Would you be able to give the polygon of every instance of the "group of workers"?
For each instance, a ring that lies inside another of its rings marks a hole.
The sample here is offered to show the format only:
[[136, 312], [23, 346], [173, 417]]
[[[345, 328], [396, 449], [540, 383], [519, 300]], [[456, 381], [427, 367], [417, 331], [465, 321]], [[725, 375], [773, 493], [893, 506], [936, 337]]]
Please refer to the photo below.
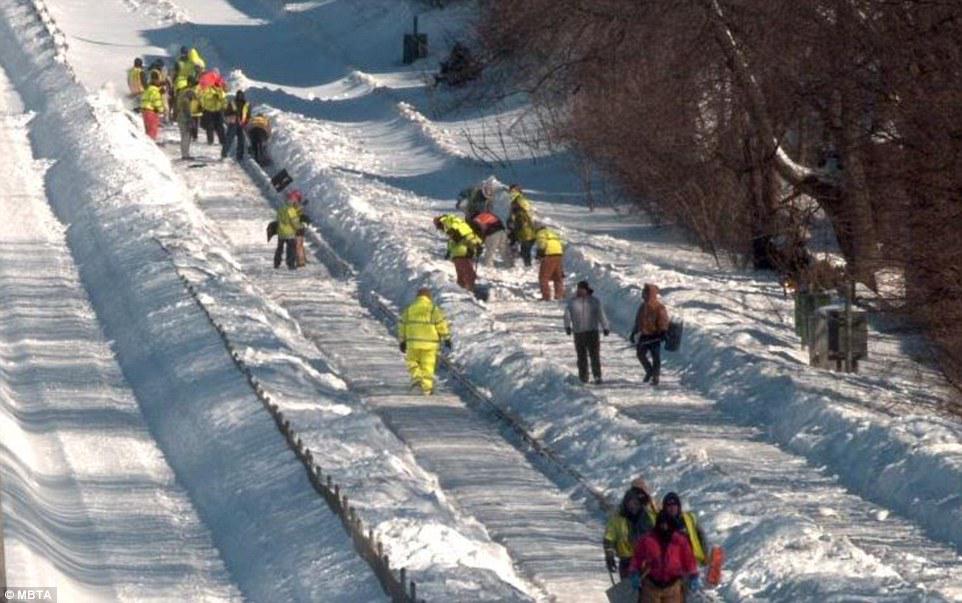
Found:
[[229, 97], [227, 83], [216, 68], [208, 70], [205, 61], [197, 50], [183, 45], [170, 73], [162, 59], [156, 58], [145, 70], [142, 58], [136, 58], [127, 75], [128, 91], [140, 110], [147, 135], [155, 141], [160, 138], [160, 126], [163, 121], [176, 122], [179, 130], [181, 158], [185, 160], [194, 159], [190, 154], [191, 141], [196, 141], [201, 127], [205, 130], [208, 145], [213, 145], [215, 137], [221, 148], [221, 158], [227, 158], [236, 143], [236, 158], [242, 161], [249, 138], [252, 156], [261, 166], [271, 163], [267, 151], [267, 143], [271, 132], [269, 119], [261, 113], [251, 115], [251, 108], [242, 89]]
[[[216, 68], [209, 70], [197, 49], [182, 47], [170, 75], [161, 59], [155, 59], [146, 70], [142, 58], [136, 58], [127, 78], [130, 94], [138, 103], [147, 135], [157, 141], [162, 120], [178, 122], [182, 159], [191, 159], [190, 146], [203, 126], [209, 146], [217, 139], [224, 159], [236, 143], [236, 158], [242, 161], [249, 138], [253, 158], [263, 166], [270, 162], [266, 147], [271, 125], [264, 114], [251, 115], [251, 108], [242, 89], [228, 97], [228, 85]], [[506, 196], [492, 177], [460, 192], [456, 207], [464, 213], [435, 216], [433, 225], [447, 236], [447, 257], [453, 261], [459, 286], [474, 292], [477, 276], [475, 264], [513, 268], [516, 256], [531, 268], [533, 251], [539, 262], [538, 282], [543, 300], [559, 300], [565, 297], [563, 261], [565, 242], [556, 231], [535, 220], [533, 206], [516, 183], [508, 187]], [[677, 493], [666, 494], [659, 509], [642, 478], [634, 480], [606, 527], [603, 542], [607, 570], [631, 581], [643, 601], [683, 602], [686, 593], [700, 589], [698, 566], [708, 563], [706, 540], [692, 512], [684, 511]], [[451, 330], [443, 311], [434, 303], [430, 289], [420, 288], [414, 301], [403, 310], [397, 327], [398, 343], [411, 377], [411, 386], [426, 395], [433, 394], [436, 364], [441, 345], [452, 347]], [[564, 330], [574, 340], [580, 381], [588, 383], [589, 368], [596, 384], [602, 383], [599, 331], [607, 336], [611, 329], [603, 307], [587, 281], [581, 280], [564, 310]], [[644, 381], [657, 386], [660, 372], [660, 347], [668, 330], [669, 316], [654, 284], [646, 284], [630, 338], [645, 372]], [[279, 237], [273, 260], [276, 269], [284, 262], [291, 271], [306, 264], [303, 239], [308, 218], [303, 208], [307, 202], [299, 190], [290, 190], [277, 211], [276, 221], [268, 227], [268, 238]]]
[[708, 543], [694, 513], [683, 510], [681, 497], [673, 491], [663, 497], [660, 510], [644, 480], [638, 477], [631, 482], [618, 508], [608, 520], [603, 539], [605, 563], [610, 574], [617, 572], [621, 580], [630, 580], [634, 590], [640, 590], [639, 602], [683, 603], [687, 594], [701, 589], [699, 566], [708, 566], [710, 561]]
[[[535, 220], [532, 204], [517, 184], [509, 185], [506, 195], [501, 193], [498, 182], [492, 176], [479, 185], [462, 190], [455, 207], [462, 210], [463, 215], [451, 213], [434, 217], [433, 223], [447, 238], [447, 257], [453, 262], [458, 285], [474, 293], [477, 278], [476, 265], [513, 267], [515, 255], [519, 255], [527, 268], [532, 265], [531, 254], [533, 250], [539, 262], [538, 280], [542, 301], [561, 300], [565, 295], [563, 259], [565, 251], [565, 242], [557, 231]], [[595, 384], [602, 384], [599, 331], [608, 336], [609, 324], [601, 302], [595, 297], [588, 282], [583, 280], [577, 284], [576, 295], [567, 302], [564, 315], [564, 327], [567, 334], [573, 336], [580, 380], [587, 384], [589, 363]], [[667, 310], [659, 298], [657, 286], [649, 283], [644, 285], [641, 304], [637, 313], [630, 340], [635, 346], [638, 359], [645, 371], [644, 383], [659, 384], [661, 364], [661, 345], [668, 335], [670, 321]]]
[[479, 185], [462, 190], [455, 207], [462, 210], [463, 215], [451, 213], [434, 217], [434, 226], [448, 238], [447, 256], [454, 264], [458, 285], [474, 293], [477, 277], [476, 262], [489, 266], [513, 267], [516, 255], [522, 259], [526, 268], [532, 265], [532, 250], [540, 262], [538, 280], [543, 300], [564, 299], [564, 275], [562, 263], [565, 243], [557, 232], [543, 224], [536, 222], [531, 202], [527, 199], [519, 185], [513, 184], [508, 187], [507, 194], [503, 194], [496, 180], [489, 178]]

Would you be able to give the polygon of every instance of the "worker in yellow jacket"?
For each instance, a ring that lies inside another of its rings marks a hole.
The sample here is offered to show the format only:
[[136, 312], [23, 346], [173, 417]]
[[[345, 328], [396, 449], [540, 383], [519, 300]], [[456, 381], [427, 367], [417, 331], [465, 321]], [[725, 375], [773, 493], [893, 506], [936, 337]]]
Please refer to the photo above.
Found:
[[200, 122], [206, 133], [208, 145], [212, 145], [216, 134], [219, 145], [223, 147], [226, 141], [226, 134], [224, 122], [224, 111], [227, 106], [226, 92], [219, 86], [200, 86], [198, 99], [203, 112]]
[[420, 387], [425, 396], [433, 394], [435, 368], [441, 342], [449, 349], [452, 344], [449, 326], [445, 316], [441, 309], [433, 303], [431, 290], [427, 288], [420, 288], [414, 301], [402, 312], [398, 325], [399, 348], [405, 355], [406, 364], [411, 376], [411, 388]]
[[289, 270], [297, 269], [296, 258], [296, 240], [297, 232], [303, 228], [303, 215], [301, 207], [302, 196], [289, 194], [282, 205], [277, 211], [277, 224], [276, 233], [279, 238], [274, 257], [274, 269], [280, 268], [282, 255]]
[[564, 242], [558, 233], [542, 225], [536, 229], [535, 242], [537, 250], [536, 254], [540, 262], [539, 273], [539, 283], [543, 300], [550, 301], [552, 297], [552, 284], [554, 289], [554, 300], [564, 299], [564, 277], [563, 264]]
[[160, 86], [159, 78], [153, 77], [141, 97], [140, 104], [141, 112], [146, 132], [149, 137], [154, 140], [158, 140], [161, 116], [165, 115], [167, 110], [164, 96]]
[[437, 229], [442, 231], [448, 238], [447, 256], [454, 264], [456, 272], [458, 285], [473, 293], [476, 279], [476, 273], [473, 261], [480, 253], [483, 242], [466, 220], [460, 216], [453, 214], [447, 214], [434, 218], [434, 224]]
[[135, 58], [133, 66], [127, 73], [127, 81], [130, 98], [138, 99], [143, 93], [147, 84], [147, 77], [143, 67], [143, 62], [141, 58]]
[[179, 90], [190, 86], [188, 83], [190, 79], [196, 80], [201, 72], [206, 68], [206, 64], [196, 48], [190, 48], [182, 46], [177, 60], [175, 65], [174, 82], [174, 89]]

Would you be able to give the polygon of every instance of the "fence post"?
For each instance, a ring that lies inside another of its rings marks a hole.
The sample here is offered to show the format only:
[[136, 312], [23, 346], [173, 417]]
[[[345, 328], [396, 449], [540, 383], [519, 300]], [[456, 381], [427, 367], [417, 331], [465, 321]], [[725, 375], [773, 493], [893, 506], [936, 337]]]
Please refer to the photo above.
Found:
[[[0, 500], [0, 593], [3, 593], [6, 589], [7, 584], [6, 577], [5, 561], [4, 542], [4, 519], [2, 505], [2, 500]], [[0, 481], [0, 493], [2, 493], [2, 481]]]

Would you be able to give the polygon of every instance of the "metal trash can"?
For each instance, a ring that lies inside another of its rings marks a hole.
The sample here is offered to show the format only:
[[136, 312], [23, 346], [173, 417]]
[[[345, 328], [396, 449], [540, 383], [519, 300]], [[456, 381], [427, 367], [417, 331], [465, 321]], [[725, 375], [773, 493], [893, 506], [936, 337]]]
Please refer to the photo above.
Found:
[[807, 346], [810, 344], [812, 332], [814, 327], [815, 312], [821, 307], [831, 304], [831, 294], [823, 291], [797, 291], [795, 297], [795, 307], [794, 318], [795, 332], [800, 338], [803, 346]]
[[851, 308], [851, 342], [848, 336], [849, 330], [846, 325], [846, 311], [844, 305], [838, 304], [821, 307], [816, 310], [810, 350], [810, 365], [815, 367], [843, 371], [850, 346], [852, 355], [852, 372], [858, 372], [858, 361], [867, 357], [867, 344], [868, 336], [866, 311]]
[[418, 18], [415, 14], [413, 24], [413, 34], [404, 34], [403, 39], [403, 51], [402, 62], [409, 65], [418, 59], [427, 57], [428, 53], [428, 38], [427, 34], [418, 34]]

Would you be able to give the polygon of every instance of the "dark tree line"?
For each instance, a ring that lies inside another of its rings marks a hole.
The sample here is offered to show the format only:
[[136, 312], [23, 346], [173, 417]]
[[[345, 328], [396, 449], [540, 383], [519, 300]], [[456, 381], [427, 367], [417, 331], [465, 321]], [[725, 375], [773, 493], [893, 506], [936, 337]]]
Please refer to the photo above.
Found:
[[803, 282], [819, 278], [805, 266], [808, 227], [817, 208], [829, 220], [850, 277], [874, 288], [880, 268], [904, 274], [905, 298], [900, 306], [922, 324], [943, 352], [947, 372], [958, 379], [962, 372], [962, 24], [962, 3], [957, 0], [813, 0], [805, 2], [774, 2], [770, 0], [483, 0], [480, 32], [490, 77], [504, 77], [497, 87], [527, 93], [548, 117], [549, 134], [615, 177], [627, 193], [688, 230], [708, 251], [727, 253], [786, 273]]

